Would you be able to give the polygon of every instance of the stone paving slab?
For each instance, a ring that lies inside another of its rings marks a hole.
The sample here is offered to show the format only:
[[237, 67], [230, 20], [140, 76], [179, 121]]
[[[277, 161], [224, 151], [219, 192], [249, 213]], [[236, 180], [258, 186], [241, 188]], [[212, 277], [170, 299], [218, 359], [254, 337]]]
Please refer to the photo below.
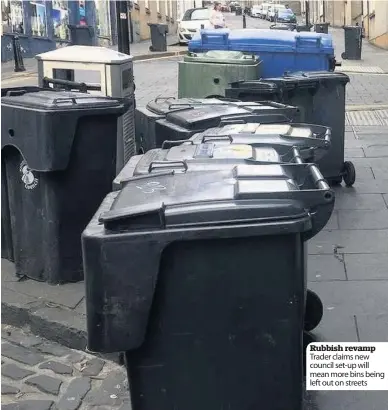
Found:
[[93, 410], [112, 410], [116, 409], [129, 410], [130, 404], [127, 377], [125, 368], [113, 362], [101, 359], [84, 352], [73, 350], [33, 335], [27, 330], [22, 330], [6, 325], [2, 325], [2, 365], [1, 369], [2, 379], [2, 410], [9, 410]]

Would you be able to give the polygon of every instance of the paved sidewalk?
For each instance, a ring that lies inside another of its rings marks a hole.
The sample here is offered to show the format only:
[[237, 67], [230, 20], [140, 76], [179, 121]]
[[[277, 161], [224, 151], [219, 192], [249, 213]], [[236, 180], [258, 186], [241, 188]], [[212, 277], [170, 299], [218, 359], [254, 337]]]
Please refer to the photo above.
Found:
[[1, 385], [1, 395], [2, 410], [90, 410], [130, 410], [130, 404], [126, 371], [124, 367], [112, 362], [101, 359], [81, 351], [72, 350], [60, 345], [33, 335], [29, 331], [25, 331], [6, 325], [2, 325], [1, 372], [2, 376]]

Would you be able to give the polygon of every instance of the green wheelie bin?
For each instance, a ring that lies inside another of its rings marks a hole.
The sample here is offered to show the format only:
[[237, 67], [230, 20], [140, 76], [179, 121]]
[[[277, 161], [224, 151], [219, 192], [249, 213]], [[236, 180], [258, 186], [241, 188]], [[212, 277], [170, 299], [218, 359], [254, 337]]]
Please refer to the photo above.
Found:
[[203, 98], [225, 96], [225, 89], [230, 83], [239, 81], [252, 80], [259, 78], [260, 70], [260, 63], [257, 57], [252, 54], [247, 54], [237, 51], [230, 51], [212, 50], [204, 53], [192, 53], [186, 56], [183, 62], [179, 62], [178, 93], [179, 98], [191, 97], [192, 98]]

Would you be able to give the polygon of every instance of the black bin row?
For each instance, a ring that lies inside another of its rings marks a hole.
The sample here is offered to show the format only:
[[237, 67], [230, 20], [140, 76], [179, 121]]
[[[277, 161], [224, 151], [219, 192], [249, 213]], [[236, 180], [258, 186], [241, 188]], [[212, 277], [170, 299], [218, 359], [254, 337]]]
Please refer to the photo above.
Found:
[[151, 102], [135, 112], [138, 155], [133, 156], [113, 182], [115, 191], [107, 195], [82, 237], [86, 290], [86, 305], [88, 317], [88, 348], [101, 352], [125, 351], [132, 405], [134, 410], [169, 409], [173, 408], [189, 410], [223, 408], [243, 410], [262, 408], [268, 410], [303, 409], [303, 357], [304, 331], [313, 329], [322, 317], [322, 305], [318, 296], [306, 288], [306, 242], [323, 229], [332, 214], [334, 203], [334, 194], [327, 181], [353, 183], [351, 166], [344, 161], [345, 91], [348, 77], [337, 73], [303, 73], [276, 79], [232, 84], [225, 100], [209, 100], [163, 98]]
[[[138, 107], [135, 113], [136, 131], [136, 145], [139, 154], [154, 148], [161, 147], [165, 140], [185, 140], [197, 132], [202, 131], [207, 128], [217, 126], [220, 120], [227, 121], [238, 118], [242, 121], [249, 122], [265, 122], [298, 121], [330, 127], [332, 131], [332, 147], [330, 153], [318, 164], [325, 178], [332, 184], [337, 184], [343, 181], [349, 186], [353, 185], [355, 181], [355, 170], [353, 164], [344, 160], [345, 110], [345, 92], [349, 77], [343, 73], [325, 72], [305, 72], [301, 73], [286, 74], [282, 77], [233, 83], [225, 92], [227, 97], [224, 101], [211, 99], [200, 100], [196, 99], [187, 99], [159, 98], [149, 103], [144, 107]], [[285, 116], [281, 120], [280, 115]]]
[[[2, 169], [2, 191], [7, 199], [2, 204], [2, 239], [7, 238], [1, 255], [14, 260], [18, 275], [55, 283], [85, 279], [88, 338], [88, 349], [100, 352], [125, 352], [133, 410], [214, 409], [246, 410], [263, 407], [268, 410], [301, 409], [303, 401], [303, 333], [316, 327], [322, 316], [322, 304], [318, 296], [306, 289], [306, 242], [323, 229], [333, 213], [334, 193], [326, 179], [338, 182], [346, 175], [343, 150], [345, 89], [348, 77], [334, 73], [314, 73], [231, 85], [226, 100], [159, 99], [136, 111], [137, 155], [131, 158], [119, 175], [115, 175], [117, 118], [129, 108], [126, 101], [69, 92], [37, 89], [2, 90]], [[336, 100], [325, 101], [335, 90]], [[329, 111], [339, 110], [334, 119]]]

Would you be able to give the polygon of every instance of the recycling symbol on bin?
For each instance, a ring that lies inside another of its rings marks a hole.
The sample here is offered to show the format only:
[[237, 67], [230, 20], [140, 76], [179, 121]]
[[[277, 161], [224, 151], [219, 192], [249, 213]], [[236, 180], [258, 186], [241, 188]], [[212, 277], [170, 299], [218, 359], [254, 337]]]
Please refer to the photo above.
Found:
[[39, 180], [35, 177], [33, 173], [25, 161], [22, 161], [22, 162], [19, 168], [21, 175], [21, 179], [26, 189], [31, 190], [35, 188], [38, 184]]

